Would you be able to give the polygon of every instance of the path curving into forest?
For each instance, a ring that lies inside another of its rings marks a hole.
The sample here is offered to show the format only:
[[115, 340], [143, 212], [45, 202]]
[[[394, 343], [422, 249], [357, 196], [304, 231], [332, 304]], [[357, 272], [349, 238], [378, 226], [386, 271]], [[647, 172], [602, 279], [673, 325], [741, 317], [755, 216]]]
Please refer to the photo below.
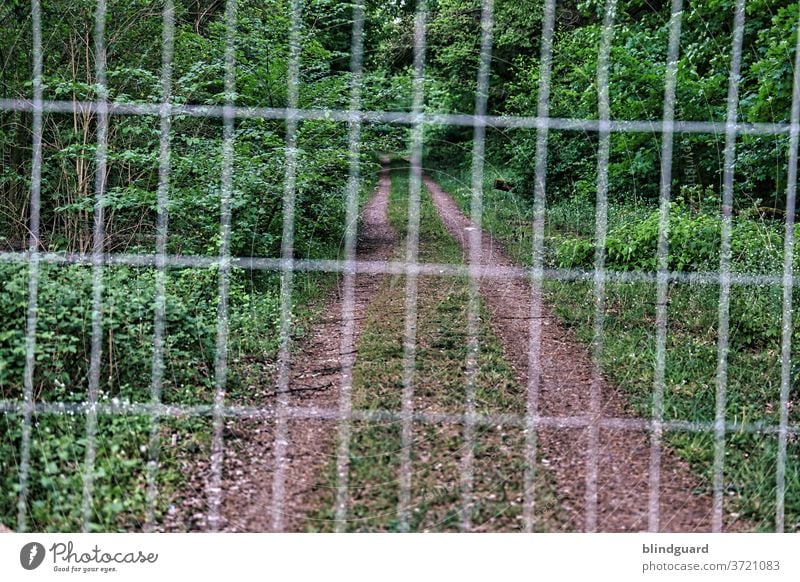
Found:
[[[601, 428], [597, 453], [597, 530], [612, 532], [646, 531], [648, 526], [650, 442], [649, 434], [644, 431]], [[593, 365], [588, 349], [560, 324], [547, 305], [541, 306], [541, 363], [538, 407], [540, 416], [557, 417], [589, 416]], [[506, 359], [514, 369], [520, 386], [528, 386], [529, 334], [532, 294], [529, 282], [520, 278], [481, 277], [480, 295], [490, 315], [492, 329], [501, 342]], [[539, 427], [539, 458], [554, 478], [558, 495], [576, 530], [583, 530], [586, 522], [587, 429]], [[707, 485], [702, 484], [686, 463], [664, 448], [662, 453], [660, 495], [660, 530], [678, 532], [712, 531], [712, 498]], [[447, 230], [461, 244], [466, 260], [470, 254], [469, 229], [476, 227], [460, 210], [454, 200], [430, 176], [424, 176], [424, 183]], [[602, 378], [600, 384], [602, 416], [606, 418], [634, 418], [626, 405], [624, 396]], [[514, 263], [495, 239], [483, 230], [480, 251], [482, 267], [514, 267]], [[725, 530], [747, 529], [745, 524], [725, 515]]]

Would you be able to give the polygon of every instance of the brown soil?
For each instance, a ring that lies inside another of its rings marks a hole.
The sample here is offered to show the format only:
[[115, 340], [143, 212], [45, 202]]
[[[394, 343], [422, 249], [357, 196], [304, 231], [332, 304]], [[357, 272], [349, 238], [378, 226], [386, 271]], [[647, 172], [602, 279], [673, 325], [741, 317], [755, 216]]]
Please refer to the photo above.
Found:
[[[242, 420], [227, 420], [225, 430], [226, 448], [223, 474], [220, 531], [261, 532], [272, 529], [272, 490], [274, 459], [275, 420]], [[340, 287], [325, 306], [306, 338], [295, 346], [292, 357], [289, 387], [289, 407], [338, 410], [342, 375], [343, 291]], [[335, 462], [337, 423], [327, 420], [308, 418], [288, 420], [283, 530], [302, 531], [306, 529], [305, 516], [319, 497], [319, 474], [330, 461]], [[358, 239], [357, 258], [361, 261], [385, 261], [389, 259], [397, 237], [388, 221], [387, 213], [390, 182], [388, 167], [384, 165], [375, 194], [363, 210]], [[169, 531], [206, 530], [207, 499], [205, 493], [209, 477], [207, 462], [194, 462], [189, 475], [189, 489], [179, 504], [166, 515], [164, 529]], [[368, 305], [380, 287], [383, 275], [359, 274], [355, 277], [354, 300], [355, 342], [358, 338]], [[270, 404], [275, 401], [275, 389], [271, 388], [263, 392], [262, 401]], [[262, 371], [268, 382], [276, 376], [273, 363]]]
[[[650, 438], [646, 431], [601, 428], [597, 450], [598, 472], [597, 531], [645, 531], [648, 525]], [[589, 416], [593, 365], [587, 348], [562, 327], [546, 305], [541, 305], [541, 364], [538, 409], [542, 417]], [[522, 387], [528, 384], [529, 334], [532, 294], [529, 282], [519, 278], [483, 277], [480, 283], [480, 291], [491, 317], [492, 329], [500, 339], [506, 359], [513, 367]], [[586, 520], [587, 428], [539, 428], [539, 457], [554, 476], [559, 496], [576, 529], [584, 529]], [[665, 448], [662, 455], [660, 495], [660, 530], [665, 531], [690, 532], [711, 530], [712, 499], [707, 484], [702, 484], [685, 463]], [[467, 229], [475, 226], [461, 213], [453, 199], [427, 176], [425, 184], [447, 229], [464, 248], [465, 257], [469, 257], [469, 235]], [[602, 378], [600, 384], [602, 416], [608, 418], [633, 418], [622, 395]], [[496, 240], [484, 230], [482, 234], [481, 265], [489, 267], [511, 267], [515, 265]], [[726, 530], [748, 529], [746, 525], [726, 514]]]

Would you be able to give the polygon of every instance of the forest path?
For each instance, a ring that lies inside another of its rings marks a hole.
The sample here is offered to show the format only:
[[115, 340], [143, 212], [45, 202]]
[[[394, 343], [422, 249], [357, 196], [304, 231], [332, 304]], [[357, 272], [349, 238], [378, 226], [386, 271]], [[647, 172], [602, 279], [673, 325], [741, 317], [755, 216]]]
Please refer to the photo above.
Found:
[[[268, 531], [272, 530], [275, 420], [236, 419], [225, 422], [226, 451], [223, 472], [220, 530], [227, 531]], [[650, 440], [647, 431], [603, 427], [598, 431], [596, 528], [600, 531], [642, 531], [648, 528]], [[320, 500], [332, 498], [331, 483], [321, 478], [327, 467], [335, 466], [337, 422], [313, 417], [288, 419], [283, 512], [284, 531], [324, 530], [330, 524], [312, 523], [308, 519], [321, 519]], [[311, 327], [309, 335], [297, 343], [293, 352], [289, 382], [289, 409], [338, 410], [342, 380], [343, 294], [341, 287], [332, 295]], [[593, 365], [587, 348], [563, 327], [545, 304], [541, 305], [541, 362], [538, 412], [541, 417], [589, 418]], [[566, 423], [538, 428], [538, 463], [551, 477], [568, 530], [584, 530], [586, 520], [587, 462], [589, 458], [589, 430]], [[519, 387], [527, 387], [532, 294], [529, 282], [517, 277], [481, 277], [480, 294], [490, 318], [491, 331], [500, 341], [504, 359], [510, 364]], [[709, 484], [701, 481], [684, 462], [664, 447], [661, 462], [660, 499], [660, 530], [682, 532], [711, 531], [712, 505]], [[390, 261], [399, 239], [389, 221], [388, 208], [391, 183], [389, 166], [385, 161], [375, 193], [362, 212], [357, 251], [358, 261]], [[180, 509], [167, 515], [164, 527], [167, 531], [206, 530], [208, 464], [199, 463], [188, 476], [192, 493], [185, 496]], [[460, 245], [468, 261], [470, 233], [475, 227], [453, 200], [434, 180], [424, 175], [424, 183], [446, 230]], [[357, 346], [368, 311], [384, 285], [385, 275], [360, 273], [354, 278], [353, 346]], [[601, 379], [599, 384], [602, 418], [635, 419], [627, 408], [624, 395]], [[499, 243], [487, 232], [481, 231], [481, 267], [516, 267]], [[266, 377], [259, 399], [274, 403], [276, 396], [274, 372]], [[748, 525], [725, 514], [726, 530], [746, 530]]]
[[[227, 420], [225, 427], [225, 449], [219, 531], [262, 532], [273, 530], [273, 480], [276, 463], [275, 452], [276, 420], [271, 418], [266, 420], [250, 419]], [[343, 282], [341, 277], [338, 287], [310, 327], [309, 335], [296, 343], [292, 352], [289, 379], [289, 409], [311, 409], [328, 412], [338, 410], [342, 380]], [[305, 418], [288, 418], [286, 435], [285, 470], [282, 530], [287, 531], [306, 531], [306, 515], [320, 496], [320, 475], [326, 466], [336, 462], [335, 438], [338, 424], [329, 419], [309, 417]], [[390, 181], [388, 165], [384, 163], [375, 192], [362, 211], [357, 246], [357, 260], [362, 261], [387, 261], [392, 254], [397, 238], [387, 216]], [[205, 461], [194, 466], [188, 478], [190, 493], [185, 495], [180, 508], [165, 519], [166, 531], [209, 530], [205, 512], [208, 502], [206, 495], [210, 475]], [[384, 274], [358, 274], [354, 277], [354, 341], [356, 345], [367, 309], [382, 283]], [[277, 397], [276, 374], [272, 369], [261, 382], [267, 389], [256, 387], [260, 400], [272, 406]]]
[[[597, 448], [596, 525], [598, 531], [646, 531], [648, 526], [650, 449], [650, 439], [647, 431], [600, 428]], [[538, 406], [539, 415], [547, 417], [591, 417], [590, 396], [593, 372], [593, 364], [588, 349], [560, 324], [546, 304], [541, 304], [541, 340]], [[528, 387], [529, 345], [532, 295], [530, 283], [520, 278], [483, 277], [480, 281], [480, 294], [491, 318], [491, 327], [501, 342], [505, 358], [514, 368], [520, 386]], [[575, 428], [542, 426], [538, 429], [540, 461], [553, 475], [559, 497], [575, 528], [584, 529], [586, 521], [587, 461], [589, 453], [589, 430], [584, 426]], [[709, 484], [701, 482], [686, 463], [664, 448], [661, 459], [660, 500], [660, 530], [680, 532], [711, 531], [712, 499]], [[455, 201], [430, 176], [424, 176], [424, 183], [447, 230], [462, 246], [467, 261], [470, 254], [469, 232], [476, 227], [459, 209]], [[625, 396], [601, 378], [599, 385], [601, 417], [619, 419], [634, 418], [625, 403]], [[490, 234], [482, 230], [480, 265], [486, 267], [515, 267], [514, 263]], [[726, 530], [748, 529], [727, 514], [724, 518]]]

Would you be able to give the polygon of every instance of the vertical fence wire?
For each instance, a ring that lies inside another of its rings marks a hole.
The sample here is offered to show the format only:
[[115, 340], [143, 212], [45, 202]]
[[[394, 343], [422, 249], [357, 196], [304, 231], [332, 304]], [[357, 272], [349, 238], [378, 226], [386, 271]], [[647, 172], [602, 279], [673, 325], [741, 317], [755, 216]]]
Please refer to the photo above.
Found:
[[781, 361], [780, 408], [776, 473], [776, 532], [785, 532], [786, 469], [789, 411], [789, 393], [792, 387], [792, 366], [791, 353], [793, 329], [793, 272], [797, 182], [798, 146], [800, 139], [800, 16], [799, 16], [793, 76], [793, 91], [791, 111], [786, 204], [786, 219], [784, 243]]
[[28, 296], [26, 317], [25, 348], [25, 362], [23, 382], [23, 397], [24, 401], [19, 470], [19, 484], [20, 488], [17, 503], [17, 532], [25, 532], [27, 528], [27, 521], [30, 463], [31, 449], [32, 417], [34, 405], [34, 376], [36, 348], [36, 331], [38, 318], [39, 264], [42, 151], [43, 123], [42, 35], [41, 20], [41, 4], [39, 0], [32, 0], [31, 8], [32, 20], [33, 65], [32, 76], [33, 85], [32, 162], [29, 213], [29, 233]]
[[424, 97], [427, 8], [427, 0], [420, 0], [417, 4], [414, 20], [414, 48], [412, 113], [414, 117], [411, 133], [410, 173], [408, 199], [408, 219], [405, 266], [406, 283], [405, 292], [405, 318], [403, 348], [403, 373], [401, 440], [399, 479], [399, 493], [397, 513], [400, 531], [410, 530], [410, 513], [412, 472], [411, 449], [413, 445], [413, 405], [416, 357], [418, 273], [418, 264], [421, 186], [422, 176], [422, 155], [424, 128], [421, 117], [424, 109]]
[[105, 0], [98, 0], [95, 14], [94, 49], [97, 99], [97, 133], [95, 163], [95, 198], [92, 255], [92, 290], [91, 345], [86, 423], [86, 443], [83, 482], [82, 517], [82, 530], [87, 533], [91, 527], [96, 450], [97, 414], [97, 404], [100, 382], [102, 347], [103, 287], [105, 228], [105, 196], [107, 162], [109, 117], [108, 110], [108, 92], [106, 74], [106, 56], [105, 29], [107, 8]]
[[[523, 505], [523, 527], [526, 532], [533, 531], [535, 518], [537, 435], [537, 422], [539, 414], [539, 398], [542, 374], [542, 361], [541, 357], [543, 298], [542, 288], [544, 280], [544, 230], [545, 226], [548, 126], [543, 123], [536, 128], [533, 230], [528, 365], [525, 424], [526, 444]], [[553, 44], [555, 24], [556, 0], [546, 0], [543, 15], [537, 107], [537, 117], [541, 120], [547, 119], [549, 115]]]
[[297, 146], [300, 52], [301, 9], [301, 0], [292, 0], [289, 45], [290, 50], [287, 83], [287, 104], [289, 111], [286, 121], [285, 177], [283, 201], [283, 226], [281, 242], [281, 270], [280, 313], [278, 381], [278, 413], [276, 421], [274, 441], [274, 461], [271, 516], [272, 530], [278, 532], [283, 530], [286, 468], [286, 452], [288, 448], [288, 424], [289, 388], [291, 368], [292, 299], [294, 266], [294, 237], [297, 161], [298, 154]]
[[345, 256], [345, 267], [343, 277], [342, 320], [342, 335], [340, 349], [341, 378], [338, 435], [336, 500], [335, 505], [335, 530], [339, 532], [346, 530], [349, 476], [349, 448], [351, 428], [353, 368], [355, 360], [355, 265], [357, 240], [361, 153], [361, 122], [357, 112], [361, 109], [361, 101], [363, 74], [363, 43], [364, 11], [363, 0], [357, 0], [353, 7], [352, 39], [351, 44], [351, 84], [350, 107], [352, 118], [348, 121], [349, 167], [347, 190], [344, 252]]
[[[166, 312], [166, 259], [168, 236], [168, 219], [170, 160], [170, 141], [171, 119], [170, 104], [172, 88], [172, 66], [174, 43], [175, 13], [173, 0], [166, 0], [162, 16], [162, 39], [163, 45], [161, 79], [161, 91], [159, 171], [157, 195], [155, 295], [154, 316], [152, 376], [151, 381], [151, 402], [155, 407], [161, 403], [164, 368], [164, 344]], [[159, 417], [154, 414], [151, 418], [151, 427], [148, 450], [145, 531], [152, 531], [155, 526], [155, 509], [158, 492], [157, 474], [159, 461], [160, 433]]]
[[649, 470], [649, 507], [648, 530], [658, 532], [660, 520], [660, 494], [663, 427], [666, 356], [667, 314], [669, 287], [669, 250], [668, 245], [673, 153], [674, 124], [678, 62], [683, 11], [683, 0], [672, 0], [663, 105], [660, 193], [657, 257], [657, 268], [655, 362], [652, 413], [651, 442]]
[[611, 48], [613, 39], [617, 0], [607, 0], [603, 22], [597, 72], [598, 114], [600, 123], [598, 151], [597, 172], [594, 278], [594, 315], [592, 353], [593, 365], [590, 392], [590, 423], [588, 430], [586, 485], [586, 513], [585, 528], [589, 533], [597, 530], [598, 484], [598, 461], [600, 442], [599, 420], [602, 414], [602, 385], [601, 364], [604, 340], [605, 292], [605, 253], [608, 217], [608, 169], [610, 154], [610, 123], [609, 69]]
[[224, 456], [224, 417], [223, 413], [225, 402], [228, 365], [229, 321], [229, 296], [231, 261], [230, 252], [231, 224], [231, 201], [233, 194], [235, 119], [234, 113], [236, 68], [235, 61], [235, 43], [237, 8], [237, 0], [227, 0], [225, 12], [225, 28], [226, 40], [224, 60], [224, 80], [225, 102], [223, 110], [223, 132], [220, 211], [220, 238], [217, 327], [215, 359], [215, 390], [212, 421], [213, 427], [213, 436], [211, 454], [211, 476], [208, 488], [209, 500], [208, 527], [211, 531], [218, 531], [220, 524], [220, 510], [222, 499], [221, 487]]
[[[482, 260], [482, 217], [486, 123], [486, 118], [491, 67], [493, 24], [493, 0], [483, 0], [481, 11], [481, 44], [477, 76], [472, 161], [471, 227], [468, 234], [470, 270], [479, 268]], [[469, 293], [467, 311], [466, 399], [464, 430], [464, 449], [461, 461], [461, 497], [462, 531], [469, 531], [472, 526], [475, 439], [476, 389], [479, 369], [478, 360], [480, 349], [479, 337], [480, 331], [480, 280], [476, 274], [469, 277]]]
[[725, 420], [728, 378], [729, 330], [730, 317], [732, 213], [733, 207], [736, 154], [739, 81], [741, 65], [745, 10], [745, 0], [737, 0], [735, 8], [734, 25], [727, 105], [723, 179], [723, 197], [721, 211], [720, 284], [718, 322], [717, 362], [715, 406], [715, 424], [712, 529], [715, 533], [721, 531], [723, 526], [723, 470], [725, 450]]

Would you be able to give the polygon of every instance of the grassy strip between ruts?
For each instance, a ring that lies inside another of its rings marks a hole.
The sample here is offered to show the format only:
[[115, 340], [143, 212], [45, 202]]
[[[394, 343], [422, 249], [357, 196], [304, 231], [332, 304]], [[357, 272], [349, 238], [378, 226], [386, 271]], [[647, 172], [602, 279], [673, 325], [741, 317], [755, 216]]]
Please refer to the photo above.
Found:
[[[726, 419], [734, 423], [761, 422], [777, 426], [779, 418], [781, 287], [733, 287], [731, 301]], [[664, 407], [665, 419], [714, 422], [715, 412], [719, 285], [671, 284], [669, 290]], [[651, 414], [655, 352], [655, 285], [650, 283], [607, 283], [602, 368], [607, 377], [624, 391], [633, 410], [647, 419]], [[726, 435], [723, 479], [726, 508], [755, 524], [757, 530], [770, 531], [775, 527], [777, 436], [731, 432]], [[530, 265], [532, 244], [532, 210], [530, 201], [516, 194], [497, 190], [491, 186], [500, 173], [493, 169], [485, 173], [483, 226], [497, 237], [519, 264]], [[577, 198], [553, 202], [548, 208], [545, 240], [548, 266], [560, 267], [558, 251], [577, 240], [591, 245], [594, 227], [594, 204]], [[564, 324], [586, 343], [592, 340], [594, 309], [592, 283], [553, 280], [545, 282], [548, 303]], [[713, 471], [714, 433], [672, 433], [666, 435], [666, 443], [691, 464], [709, 489]], [[800, 531], [800, 443], [795, 435], [789, 435], [786, 474], [786, 531]], [[751, 239], [734, 240], [734, 245], [744, 245], [744, 252], [759, 256], [777, 252], [779, 263], [782, 247], [768, 248], [775, 237], [767, 232], [777, 228], [780, 246], [780, 226], [741, 215], [736, 226], [743, 231], [761, 233]], [[627, 233], [646, 222], [655, 209], [611, 202], [609, 209], [609, 232]], [[464, 210], [468, 209], [471, 192], [467, 170], [440, 169], [433, 174]], [[690, 226], [706, 219], [701, 211], [679, 213], [676, 221], [687, 215]], [[798, 422], [796, 388], [790, 394], [790, 422]], [[697, 232], [697, 244], [714, 244]], [[792, 357], [798, 358], [796, 331]], [[671, 227], [679, 237], [682, 224]]]
[[[466, 277], [419, 277], [413, 409], [418, 412], [463, 413], [465, 404], [466, 370], [466, 316], [469, 290]], [[390, 276], [371, 305], [358, 346], [354, 375], [353, 408], [400, 410], [403, 385], [403, 339], [405, 324], [406, 277]], [[400, 461], [402, 444], [400, 423], [358, 422], [354, 423], [350, 450], [350, 465], [348, 529], [354, 531], [396, 531], [400, 527], [397, 519]], [[461, 425], [414, 425], [411, 449], [411, 531], [453, 531], [461, 528], [461, 461], [466, 447]], [[476, 429], [472, 529], [479, 531], [521, 530], [525, 440], [522, 429], [503, 425]], [[489, 329], [486, 312], [481, 312], [476, 403], [478, 413], [525, 414], [525, 395], [502, 356], [501, 347]], [[419, 262], [461, 264], [462, 252], [455, 240], [446, 232], [427, 194], [423, 191], [420, 210]], [[538, 518], [535, 529], [546, 531], [563, 530], [565, 521], [559, 510], [552, 484], [544, 470], [538, 470], [536, 486]], [[408, 168], [398, 163], [393, 164], [389, 219], [403, 240], [407, 236]], [[337, 476], [333, 462], [324, 475], [320, 510], [309, 516], [308, 527], [313, 530], [330, 530]], [[404, 256], [405, 247], [398, 245], [398, 258]]]

